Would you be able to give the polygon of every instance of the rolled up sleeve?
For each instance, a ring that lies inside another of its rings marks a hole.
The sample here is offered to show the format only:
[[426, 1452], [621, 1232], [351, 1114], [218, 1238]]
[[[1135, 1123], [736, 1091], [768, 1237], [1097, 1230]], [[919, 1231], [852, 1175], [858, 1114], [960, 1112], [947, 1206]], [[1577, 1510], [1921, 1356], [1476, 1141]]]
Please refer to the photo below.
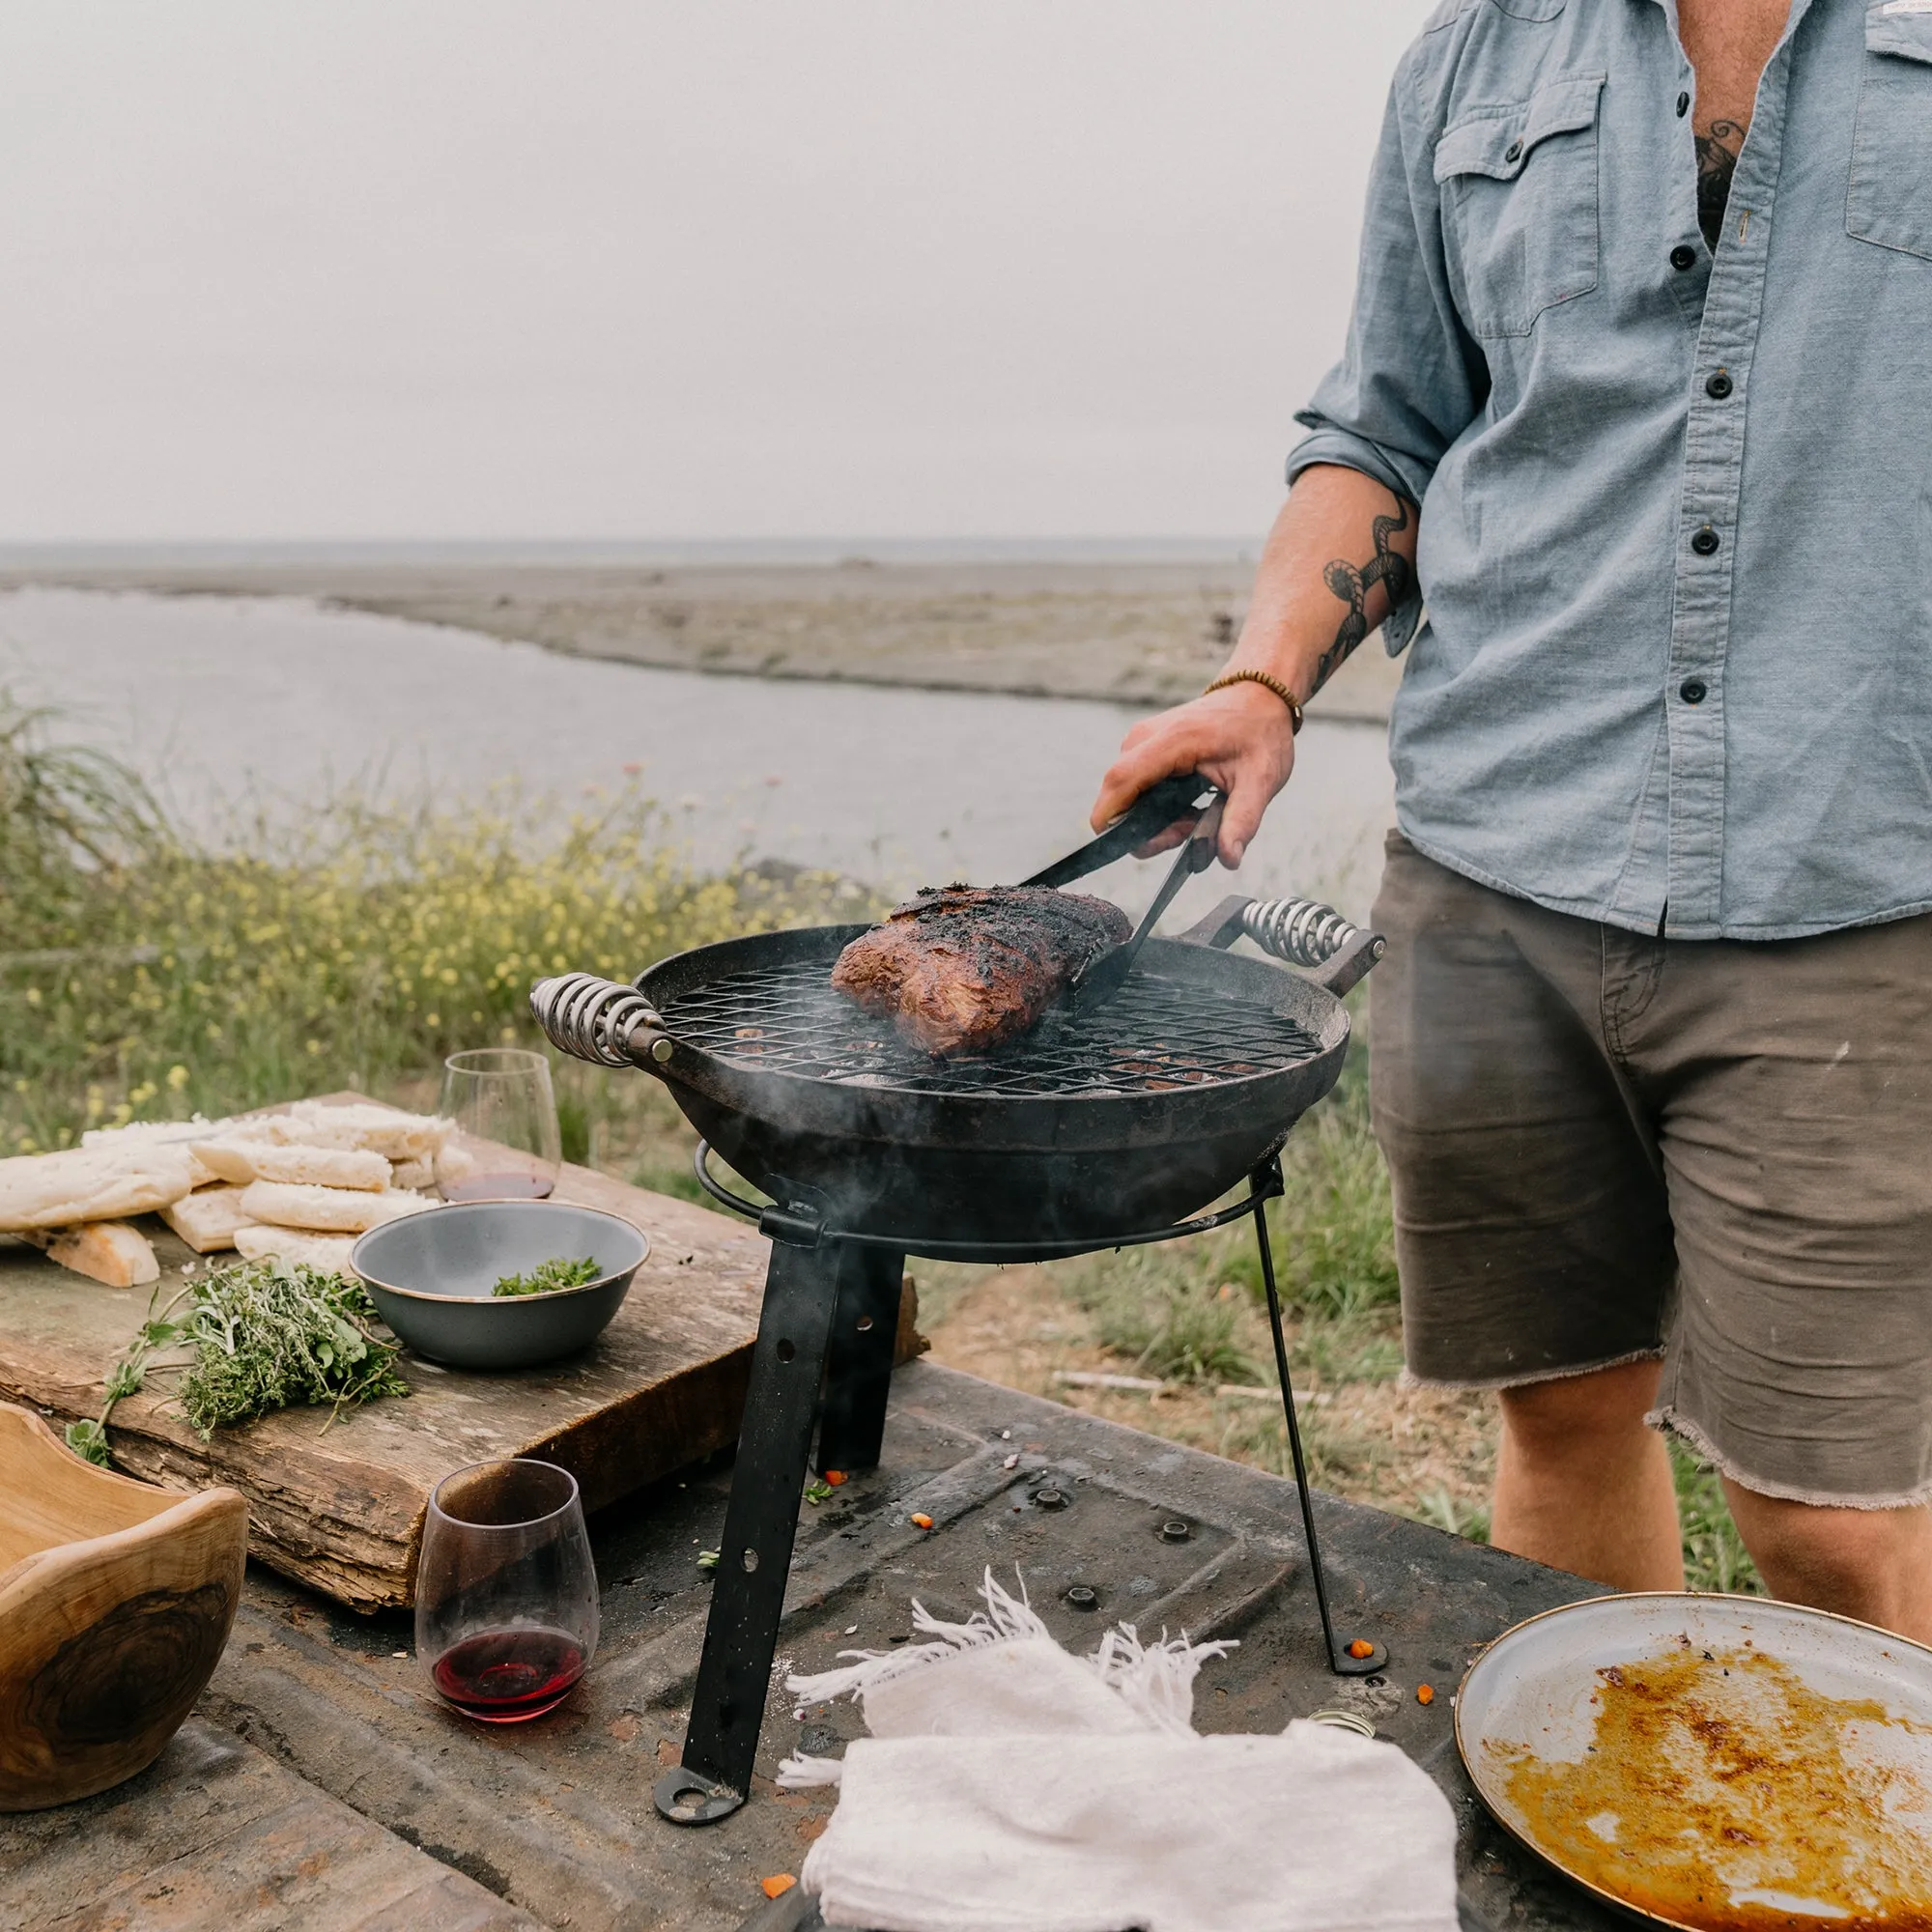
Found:
[[[1433, 173], [1434, 132], [1416, 106], [1412, 49], [1394, 78], [1370, 180], [1354, 302], [1345, 354], [1294, 419], [1311, 431], [1287, 459], [1288, 481], [1314, 465], [1335, 465], [1358, 470], [1420, 506], [1441, 456], [1479, 412], [1488, 390], [1487, 364], [1458, 317], [1448, 280], [1438, 188]], [[1421, 613], [1419, 589], [1383, 626], [1391, 655], [1406, 643]]]

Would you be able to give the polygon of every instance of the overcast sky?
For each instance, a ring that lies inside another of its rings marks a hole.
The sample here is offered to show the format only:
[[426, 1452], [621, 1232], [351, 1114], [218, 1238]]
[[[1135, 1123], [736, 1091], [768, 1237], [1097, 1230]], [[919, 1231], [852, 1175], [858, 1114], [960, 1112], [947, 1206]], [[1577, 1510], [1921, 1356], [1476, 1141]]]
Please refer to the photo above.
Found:
[[1272, 515], [1294, 410], [1337, 350], [1346, 318], [1365, 171], [1390, 70], [1431, 0], [570, 0], [516, 5], [491, 0], [0, 0], [0, 539], [1251, 535]]

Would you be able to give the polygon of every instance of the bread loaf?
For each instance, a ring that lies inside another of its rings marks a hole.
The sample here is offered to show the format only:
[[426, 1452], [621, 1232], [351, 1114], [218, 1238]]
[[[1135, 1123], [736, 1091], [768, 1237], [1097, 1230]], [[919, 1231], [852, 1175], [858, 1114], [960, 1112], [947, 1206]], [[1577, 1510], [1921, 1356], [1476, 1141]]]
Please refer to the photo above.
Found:
[[130, 1146], [99, 1146], [0, 1159], [0, 1232], [20, 1233], [103, 1220], [116, 1220], [163, 1208], [190, 1192], [194, 1170], [185, 1145], [150, 1143]]
[[294, 1264], [303, 1264], [327, 1273], [349, 1275], [349, 1256], [355, 1244], [355, 1236], [318, 1234], [275, 1226], [244, 1224], [235, 1231], [234, 1245], [245, 1261], [275, 1259]]
[[186, 1121], [131, 1122], [120, 1126], [89, 1129], [82, 1133], [80, 1144], [83, 1148], [122, 1149], [187, 1142], [215, 1137], [237, 1123], [225, 1120], [213, 1122], [198, 1115]]
[[257, 1179], [244, 1190], [241, 1206], [249, 1221], [330, 1233], [362, 1233], [369, 1228], [437, 1205], [419, 1194], [393, 1189], [379, 1193]]
[[194, 1192], [159, 1210], [168, 1226], [197, 1253], [205, 1254], [233, 1248], [235, 1231], [249, 1218], [240, 1208], [243, 1189], [231, 1185], [219, 1185]]
[[441, 1118], [415, 1115], [374, 1103], [334, 1103], [313, 1100], [298, 1102], [285, 1113], [265, 1117], [273, 1138], [291, 1144], [377, 1151], [392, 1161], [434, 1159], [454, 1123]]
[[151, 1284], [159, 1279], [159, 1264], [151, 1243], [136, 1230], [125, 1222], [103, 1221], [57, 1231], [44, 1240], [48, 1257], [59, 1264], [111, 1288], [125, 1289]]
[[390, 1185], [390, 1164], [383, 1154], [368, 1151], [268, 1144], [246, 1150], [256, 1179], [373, 1192], [384, 1191]]
[[190, 1144], [191, 1156], [215, 1179], [233, 1185], [244, 1186], [257, 1178], [254, 1157], [261, 1144], [238, 1137], [224, 1137], [218, 1140], [200, 1141]]

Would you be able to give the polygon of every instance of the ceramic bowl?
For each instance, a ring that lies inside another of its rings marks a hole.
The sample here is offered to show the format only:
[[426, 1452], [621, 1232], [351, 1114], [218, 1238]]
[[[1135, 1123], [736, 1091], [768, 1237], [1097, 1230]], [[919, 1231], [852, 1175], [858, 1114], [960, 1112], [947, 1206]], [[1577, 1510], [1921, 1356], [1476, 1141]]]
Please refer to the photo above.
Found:
[[[449, 1366], [487, 1371], [526, 1368], [586, 1349], [614, 1316], [649, 1248], [648, 1238], [629, 1222], [608, 1212], [553, 1201], [493, 1201], [449, 1204], [371, 1229], [355, 1243], [350, 1262], [390, 1329], [416, 1354]], [[600, 1266], [598, 1278], [583, 1287], [530, 1295], [497, 1297], [493, 1286], [504, 1274], [526, 1273], [546, 1261], [588, 1256]]]

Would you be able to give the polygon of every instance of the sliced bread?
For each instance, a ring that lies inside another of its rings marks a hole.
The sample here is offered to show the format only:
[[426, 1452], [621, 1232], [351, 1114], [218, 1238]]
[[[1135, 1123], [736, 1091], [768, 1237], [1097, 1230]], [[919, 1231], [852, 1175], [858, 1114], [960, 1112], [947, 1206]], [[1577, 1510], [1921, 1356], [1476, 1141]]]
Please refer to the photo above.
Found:
[[415, 1115], [375, 1103], [334, 1103], [311, 1100], [298, 1102], [283, 1114], [265, 1117], [275, 1139], [289, 1144], [361, 1150], [381, 1153], [392, 1161], [434, 1159], [454, 1124], [442, 1118]]
[[215, 1179], [233, 1185], [244, 1186], [257, 1178], [254, 1156], [266, 1143], [233, 1136], [225, 1136], [216, 1140], [197, 1141], [190, 1146], [191, 1156]]
[[323, 1272], [349, 1275], [349, 1257], [355, 1243], [355, 1236], [319, 1234], [276, 1226], [244, 1224], [236, 1230], [233, 1243], [245, 1261], [271, 1259], [311, 1266]]
[[188, 1150], [184, 1144], [152, 1144], [84, 1148], [0, 1159], [0, 1232], [19, 1233], [126, 1217], [161, 1208], [190, 1192], [195, 1175]]
[[122, 1221], [103, 1221], [54, 1231], [44, 1243], [48, 1257], [62, 1266], [114, 1289], [126, 1289], [152, 1284], [159, 1279], [159, 1264], [152, 1244], [135, 1228]]
[[241, 1207], [250, 1221], [323, 1232], [360, 1233], [384, 1222], [437, 1206], [425, 1197], [406, 1190], [389, 1189], [382, 1193], [256, 1179], [244, 1191]]
[[135, 1147], [172, 1144], [214, 1137], [237, 1123], [226, 1120], [212, 1122], [203, 1116], [197, 1115], [186, 1121], [132, 1122], [120, 1126], [89, 1129], [82, 1133], [80, 1144], [83, 1148], [126, 1149]]
[[369, 1151], [307, 1146], [266, 1144], [245, 1149], [255, 1179], [372, 1192], [385, 1191], [390, 1183], [390, 1163], [383, 1154]]
[[159, 1210], [166, 1224], [197, 1253], [205, 1254], [233, 1248], [235, 1232], [249, 1219], [240, 1206], [244, 1189], [232, 1185], [217, 1185], [192, 1193]]

